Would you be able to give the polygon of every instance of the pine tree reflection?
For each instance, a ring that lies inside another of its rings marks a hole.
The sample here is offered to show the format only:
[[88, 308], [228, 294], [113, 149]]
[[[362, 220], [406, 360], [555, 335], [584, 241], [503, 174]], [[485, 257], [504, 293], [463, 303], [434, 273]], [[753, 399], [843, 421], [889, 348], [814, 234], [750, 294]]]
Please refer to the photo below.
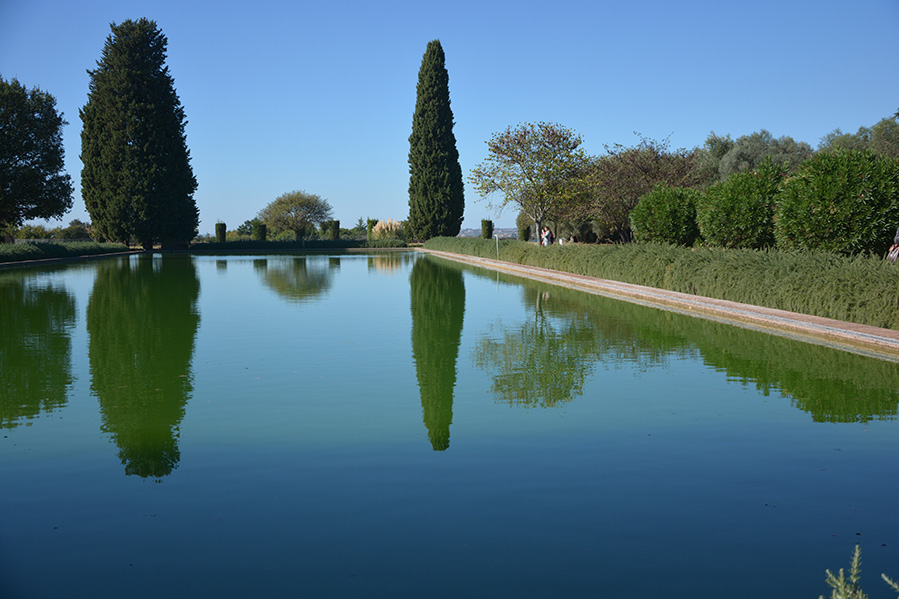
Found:
[[127, 475], [160, 478], [169, 474], [177, 467], [180, 457], [177, 441], [179, 427], [192, 391], [191, 362], [199, 320], [196, 304], [200, 285], [191, 258], [182, 256], [165, 256], [154, 259], [149, 256], [142, 256], [138, 259], [107, 262], [99, 267], [87, 310], [92, 389], [99, 399], [104, 431], [110, 434], [120, 449], [119, 454]]
[[424, 422], [432, 448], [436, 451], [446, 450], [449, 446], [452, 419], [453, 395], [456, 379], [456, 363], [463, 324], [465, 304], [464, 281], [460, 270], [442, 267], [430, 259], [422, 258], [415, 261], [410, 277], [412, 329], [412, 348], [420, 391]]
[[[266, 285], [280, 296], [292, 302], [300, 303], [313, 300], [329, 291], [332, 284], [332, 271], [339, 266], [339, 261], [335, 262], [323, 259], [311, 258], [304, 256], [297, 256], [290, 259], [277, 259], [258, 261], [254, 261], [254, 267]], [[261, 266], [255, 263], [262, 262]]]
[[48, 412], [66, 405], [67, 387], [72, 383], [71, 364], [71, 329], [74, 325], [76, 315], [75, 300], [64, 288], [31, 280], [17, 273], [5, 273], [0, 280], [0, 394], [0, 428], [13, 428], [20, 425], [22, 419], [31, 419], [43, 412]]

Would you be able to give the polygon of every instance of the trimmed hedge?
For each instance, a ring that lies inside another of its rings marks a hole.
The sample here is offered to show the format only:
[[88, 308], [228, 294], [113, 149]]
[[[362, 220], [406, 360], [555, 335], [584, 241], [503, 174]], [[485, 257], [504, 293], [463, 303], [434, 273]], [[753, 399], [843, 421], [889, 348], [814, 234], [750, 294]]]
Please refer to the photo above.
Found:
[[[499, 245], [499, 260], [675, 291], [893, 329], [899, 328], [899, 268], [877, 257], [865, 256], [848, 257], [826, 252], [731, 250], [711, 248], [687, 248], [664, 244], [587, 245], [570, 244], [545, 247], [514, 240], [500, 240]], [[498, 246], [493, 242], [475, 238], [435, 238], [425, 243], [424, 248], [496, 259]]]
[[697, 204], [697, 221], [704, 244], [715, 247], [759, 249], [775, 246], [774, 217], [779, 186], [786, 172], [784, 167], [773, 164], [769, 158], [755, 170], [734, 174], [729, 178], [706, 189]]
[[779, 194], [775, 230], [778, 248], [817, 249], [849, 255], [863, 253], [883, 254], [890, 245], [899, 222], [899, 159], [877, 155], [868, 150], [856, 151], [820, 152], [802, 164], [796, 174], [784, 183]]
[[484, 219], [481, 222], [481, 237], [485, 239], [491, 239], [493, 235], [494, 225], [492, 220]]
[[662, 184], [643, 196], [631, 212], [631, 227], [637, 241], [669, 243], [691, 247], [700, 235], [696, 220], [696, 204], [701, 194], [697, 190], [686, 188], [676, 188]]
[[66, 258], [113, 253], [119, 253], [131, 251], [126, 245], [114, 243], [78, 242], [69, 243], [42, 243], [0, 244], [0, 262], [12, 262], [59, 258]]

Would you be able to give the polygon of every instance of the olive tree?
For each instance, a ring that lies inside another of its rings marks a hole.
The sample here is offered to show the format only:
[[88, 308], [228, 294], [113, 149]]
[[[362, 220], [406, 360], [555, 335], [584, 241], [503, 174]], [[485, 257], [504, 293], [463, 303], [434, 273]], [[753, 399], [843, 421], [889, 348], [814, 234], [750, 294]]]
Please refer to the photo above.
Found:
[[259, 212], [258, 218], [274, 231], [287, 230], [293, 231], [297, 240], [301, 239], [310, 226], [317, 225], [332, 218], [332, 209], [328, 201], [315, 194], [308, 193], [301, 190], [296, 190], [281, 195]]
[[539, 122], [522, 124], [494, 134], [488, 142], [488, 157], [474, 168], [470, 176], [471, 182], [483, 199], [500, 193], [500, 200], [487, 206], [500, 212], [509, 204], [514, 204], [534, 222], [539, 232], [547, 220], [564, 218], [571, 209], [579, 193], [579, 174], [588, 160], [581, 147], [582, 137], [570, 129], [554, 123]]

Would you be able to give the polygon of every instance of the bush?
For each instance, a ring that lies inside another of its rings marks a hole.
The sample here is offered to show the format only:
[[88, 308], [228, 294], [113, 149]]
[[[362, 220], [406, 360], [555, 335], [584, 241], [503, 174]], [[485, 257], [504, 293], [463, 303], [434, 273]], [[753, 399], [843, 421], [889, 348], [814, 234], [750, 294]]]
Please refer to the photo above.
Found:
[[481, 220], [481, 237], [485, 239], [491, 239], [493, 235], [494, 226], [492, 220]]
[[57, 258], [72, 258], [82, 256], [126, 252], [130, 249], [123, 244], [111, 243], [81, 242], [70, 242], [68, 243], [38, 243], [0, 244], [0, 262], [10, 262]]
[[403, 223], [399, 221], [395, 221], [391, 219], [380, 220], [372, 229], [372, 240], [397, 239], [401, 239], [403, 236]]
[[321, 226], [323, 238], [331, 240], [338, 240], [340, 237], [340, 220], [328, 220], [323, 222]]
[[[899, 287], [899, 269], [879, 257], [861, 256], [848, 257], [826, 252], [697, 248], [688, 248], [656, 243], [586, 245], [576, 244], [554, 245], [547, 248], [512, 240], [501, 240], [498, 245], [500, 260], [599, 278], [808, 314], [885, 328], [899, 329], [899, 312], [896, 308], [896, 291]], [[426, 241], [424, 248], [497, 259], [497, 248], [494, 242], [476, 238], [453, 238], [441, 237]]]
[[775, 221], [775, 233], [777, 245], [782, 248], [819, 249], [847, 255], [863, 253], [881, 254], [890, 244], [899, 221], [899, 159], [876, 155], [870, 151], [821, 152], [802, 164], [797, 174], [785, 182], [780, 192]]
[[266, 241], [267, 237], [267, 228], [266, 224], [260, 221], [256, 220], [252, 223], [252, 239], [256, 241]]
[[532, 222], [525, 212], [520, 211], [516, 219], [516, 224], [518, 235], [518, 239], [525, 242], [529, 241], [531, 236], [531, 226]]
[[663, 184], [641, 197], [631, 214], [631, 228], [637, 241], [667, 243], [686, 246], [691, 246], [699, 236], [699, 230], [696, 221], [696, 203], [700, 193], [695, 190], [686, 188], [674, 188]]
[[778, 190], [786, 171], [783, 165], [774, 165], [769, 158], [755, 170], [733, 174], [726, 180], [711, 186], [702, 194], [697, 204], [697, 221], [702, 239], [708, 245], [713, 247], [759, 249], [775, 246], [774, 217]]
[[226, 242], [227, 232], [226, 224], [222, 222], [217, 222], [215, 226], [215, 237], [217, 242]]

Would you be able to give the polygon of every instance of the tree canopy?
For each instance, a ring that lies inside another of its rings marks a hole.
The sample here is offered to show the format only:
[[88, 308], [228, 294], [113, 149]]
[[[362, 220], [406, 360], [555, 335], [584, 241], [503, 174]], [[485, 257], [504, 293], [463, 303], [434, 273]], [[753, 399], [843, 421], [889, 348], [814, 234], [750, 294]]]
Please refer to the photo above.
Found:
[[579, 175], [588, 158], [581, 148], [582, 138], [572, 130], [555, 123], [538, 122], [521, 124], [494, 134], [488, 142], [488, 157], [471, 171], [470, 180], [482, 197], [486, 198], [498, 192], [502, 200], [487, 206], [500, 212], [510, 203], [518, 206], [536, 224], [538, 232], [547, 219], [562, 217], [577, 195]]
[[193, 197], [197, 184], [191, 167], [185, 134], [186, 116], [174, 87], [174, 81], [165, 63], [167, 40], [154, 21], [143, 19], [111, 25], [112, 34], [108, 37], [96, 69], [87, 71], [90, 77], [88, 100], [80, 112], [82, 122], [82, 194], [97, 234], [106, 239], [124, 241], [136, 239], [146, 248], [158, 241], [166, 245], [184, 245], [196, 236], [199, 214]]
[[296, 239], [301, 239], [310, 226], [318, 225], [324, 221], [331, 219], [331, 207], [327, 200], [317, 195], [300, 190], [296, 190], [281, 195], [259, 212], [258, 218], [275, 232], [286, 230], [294, 232]]
[[894, 157], [899, 157], [899, 116], [885, 117], [871, 127], [860, 127], [856, 134], [844, 133], [838, 128], [823, 137], [819, 146], [819, 151], [854, 150], [863, 150], [868, 149], [879, 155]]
[[776, 139], [768, 130], [762, 129], [757, 132], [739, 137], [721, 158], [719, 164], [719, 176], [722, 181], [732, 174], [756, 169], [768, 156], [775, 165], [786, 164], [789, 171], [797, 169], [802, 162], [812, 156], [813, 150], [807, 142], [798, 142], [789, 136], [783, 136]]
[[642, 196], [653, 190], [657, 185], [665, 184], [671, 187], [690, 187], [698, 184], [704, 177], [698, 154], [695, 150], [678, 149], [669, 151], [668, 138], [658, 141], [640, 136], [640, 141], [634, 148], [617, 145], [612, 147], [606, 146], [606, 155], [593, 159], [583, 178], [587, 199], [583, 208], [587, 215], [595, 217], [607, 226], [614, 236], [621, 241], [633, 241], [630, 214]]
[[462, 173], [453, 128], [453, 115], [450, 105], [448, 75], [445, 65], [445, 54], [438, 39], [428, 43], [419, 71], [416, 105], [413, 117], [412, 132], [409, 138], [410, 148], [408, 159], [410, 175], [409, 192], [409, 215], [406, 222], [414, 237], [424, 240], [437, 236], [456, 236], [460, 232], [464, 210], [464, 194]]
[[67, 124], [62, 115], [56, 111], [56, 100], [52, 95], [37, 88], [27, 89], [15, 78], [8, 82], [0, 77], [0, 228], [7, 226], [18, 226], [28, 219], [60, 217], [73, 206], [71, 177], [64, 170], [64, 150], [62, 144], [62, 127]]

